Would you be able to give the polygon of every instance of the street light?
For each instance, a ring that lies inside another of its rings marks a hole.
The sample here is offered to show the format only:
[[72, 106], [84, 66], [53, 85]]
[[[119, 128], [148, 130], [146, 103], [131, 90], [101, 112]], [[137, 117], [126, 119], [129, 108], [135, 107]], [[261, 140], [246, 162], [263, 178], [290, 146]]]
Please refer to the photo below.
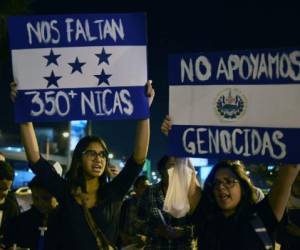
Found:
[[64, 138], [69, 138], [70, 134], [69, 132], [63, 132], [62, 135]]

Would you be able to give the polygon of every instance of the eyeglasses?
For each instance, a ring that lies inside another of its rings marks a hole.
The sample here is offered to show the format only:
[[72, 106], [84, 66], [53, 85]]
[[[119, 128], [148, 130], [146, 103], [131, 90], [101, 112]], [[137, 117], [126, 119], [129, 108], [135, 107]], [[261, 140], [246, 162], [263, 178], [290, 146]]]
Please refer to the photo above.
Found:
[[220, 187], [222, 185], [226, 188], [232, 188], [236, 183], [240, 183], [239, 182], [237, 179], [233, 178], [227, 178], [221, 181], [222, 180], [214, 180], [213, 184], [212, 184], [214, 189], [216, 189]]
[[87, 156], [88, 158], [93, 160], [96, 159], [97, 155], [98, 156], [101, 158], [105, 158], [105, 160], [108, 156], [108, 153], [105, 151], [101, 151], [98, 153], [94, 150], [86, 150], [82, 152], [82, 154]]

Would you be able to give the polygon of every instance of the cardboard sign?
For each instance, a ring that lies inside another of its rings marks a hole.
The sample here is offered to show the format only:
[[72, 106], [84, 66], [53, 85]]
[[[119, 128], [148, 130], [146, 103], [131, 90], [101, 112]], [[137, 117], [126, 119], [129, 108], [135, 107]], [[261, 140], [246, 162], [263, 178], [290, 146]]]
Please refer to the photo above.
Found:
[[264, 162], [282, 162], [297, 163], [300, 159], [300, 150], [299, 146], [300, 134], [300, 50], [294, 49], [287, 49], [283, 50], [267, 50], [193, 54], [173, 55], [169, 56], [169, 70], [170, 96], [169, 111], [174, 123], [170, 135], [170, 153], [178, 156], [201, 157], [217, 159], [239, 159]]
[[147, 78], [146, 35], [146, 20], [143, 12], [133, 14], [96, 14], [74, 15], [44, 16], [30, 16], [10, 17], [9, 22], [9, 34], [12, 57], [14, 78], [18, 85], [19, 92], [15, 107], [16, 122], [31, 121], [41, 121], [117, 119], [138, 119], [148, 117], [149, 113], [147, 101], [144, 92], [144, 88]]

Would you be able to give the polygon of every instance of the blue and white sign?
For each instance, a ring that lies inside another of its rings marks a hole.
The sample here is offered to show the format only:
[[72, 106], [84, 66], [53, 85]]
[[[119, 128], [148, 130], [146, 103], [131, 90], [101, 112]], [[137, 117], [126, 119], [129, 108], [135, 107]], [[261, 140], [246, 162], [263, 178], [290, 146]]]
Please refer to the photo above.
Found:
[[169, 146], [171, 154], [179, 156], [200, 157], [219, 159], [242, 159], [248, 161], [296, 163], [300, 162], [300, 74], [300, 49], [283, 49], [281, 50], [264, 50], [211, 53], [171, 55], [169, 59], [169, 112], [173, 120], [173, 126], [170, 134]]
[[115, 119], [138, 119], [148, 117], [149, 111], [144, 87], [147, 79], [146, 17], [142, 12], [132, 14], [97, 14], [46, 16], [28, 16], [10, 17], [9, 22], [9, 34], [12, 57], [14, 79], [19, 85], [19, 90], [15, 108], [16, 122], [31, 121], [43, 121]]

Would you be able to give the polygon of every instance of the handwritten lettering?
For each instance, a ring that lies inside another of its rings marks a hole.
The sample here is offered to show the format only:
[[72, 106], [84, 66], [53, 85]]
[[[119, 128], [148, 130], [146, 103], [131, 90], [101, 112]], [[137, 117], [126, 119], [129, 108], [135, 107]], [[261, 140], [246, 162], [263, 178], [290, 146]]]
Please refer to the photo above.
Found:
[[[113, 92], [109, 88], [102, 91], [90, 91], [88, 95], [82, 92], [81, 99], [81, 105], [82, 115], [86, 115], [89, 110], [97, 116], [108, 116], [114, 114], [119, 114], [123, 115], [123, 114], [128, 116], [132, 114], [134, 110], [133, 105], [130, 99], [130, 94], [128, 90], [124, 89], [117, 91]], [[108, 103], [112, 103], [111, 106], [108, 106]]]
[[50, 44], [48, 43], [54, 44], [58, 44], [60, 41], [60, 34], [59, 30], [57, 26], [58, 22], [57, 20], [53, 20], [49, 22], [47, 21], [39, 21], [35, 23], [35, 25], [29, 22], [27, 23], [26, 28], [27, 26], [28, 41], [30, 45], [33, 43], [33, 39], [35, 38], [35, 41], [41, 44]]
[[84, 116], [91, 114], [91, 113], [98, 116], [104, 116], [121, 115], [130, 116], [134, 111], [134, 107], [131, 100], [130, 92], [126, 89], [122, 89], [118, 91], [113, 91], [110, 89], [105, 89], [101, 90], [90, 90], [90, 91], [74, 93], [74, 90], [66, 91], [60, 90], [56, 92], [51, 90], [51, 91], [42, 92], [36, 91], [26, 91], [24, 95], [31, 96], [31, 109], [30, 113], [33, 117], [37, 117], [45, 115], [50, 117], [57, 115], [61, 117], [68, 116], [76, 106], [77, 109], [79, 104], [81, 115]]
[[211, 65], [207, 57], [203, 56], [199, 56], [194, 62], [190, 58], [188, 64], [187, 63], [183, 58], [181, 61], [181, 81], [184, 82], [186, 81], [186, 77], [187, 77], [189, 81], [193, 81], [195, 77], [200, 81], [204, 81], [208, 80], [211, 76]]
[[290, 78], [293, 80], [300, 80], [300, 51], [294, 51], [290, 53], [278, 53], [274, 54], [268, 53], [262, 53], [254, 55], [251, 53], [249, 56], [245, 55], [230, 55], [226, 61], [223, 57], [220, 58], [217, 69], [217, 73], [216, 78], [219, 79], [222, 77], [229, 81], [240, 79], [247, 80], [259, 80], [263, 78], [266, 79]]
[[196, 128], [190, 127], [185, 130], [182, 135], [182, 143], [184, 150], [188, 153], [193, 155], [210, 154], [229, 154], [233, 153], [238, 156], [241, 155], [245, 157], [256, 156], [268, 156], [276, 160], [282, 159], [286, 156], [287, 152], [285, 143], [281, 141], [284, 137], [284, 134], [279, 130], [275, 130], [272, 132], [265, 131], [261, 132], [255, 129], [239, 129], [237, 128], [232, 131], [224, 129], [217, 129], [213, 130], [209, 128]]
[[91, 42], [95, 40], [99, 40], [112, 39], [115, 43], [119, 40], [123, 40], [125, 36], [123, 24], [121, 19], [118, 20], [118, 22], [113, 19], [109, 20], [108, 19], [102, 20], [96, 20], [92, 21], [86, 18], [83, 22], [79, 19], [67, 18], [65, 21], [66, 26], [67, 40], [69, 43], [80, 40], [80, 41]]
[[47, 45], [60, 43], [62, 38], [66, 37], [66, 42], [71, 43], [75, 41], [86, 42], [92, 42], [96, 40], [104, 40], [109, 39], [117, 42], [120, 40], [124, 40], [125, 36], [125, 30], [123, 24], [122, 19], [115, 20], [114, 18], [108, 19], [99, 19], [95, 20], [85, 19], [83, 20], [75, 18], [65, 18], [63, 22], [58, 20], [43, 21], [29, 22], [26, 25], [28, 39], [28, 43], [31, 45], [35, 43]]
[[189, 58], [182, 58], [180, 61], [180, 77], [181, 83], [196, 82], [203, 82], [216, 78], [213, 80], [239, 81], [240, 79], [245, 80], [263, 80], [267, 79], [271, 80], [280, 79], [285, 79], [289, 78], [296, 81], [300, 81], [300, 51], [293, 51], [289, 53], [276, 52], [278, 53], [260, 53], [245, 55], [230, 54], [229, 56], [220, 57], [215, 64], [210, 63], [211, 58], [201, 55], [195, 59]]

